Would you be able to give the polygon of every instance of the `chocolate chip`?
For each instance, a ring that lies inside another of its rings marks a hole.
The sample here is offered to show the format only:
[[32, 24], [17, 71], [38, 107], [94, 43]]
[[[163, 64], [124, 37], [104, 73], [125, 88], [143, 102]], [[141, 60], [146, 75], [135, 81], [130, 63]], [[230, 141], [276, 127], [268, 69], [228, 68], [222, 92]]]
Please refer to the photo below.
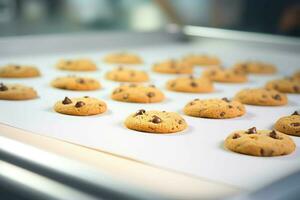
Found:
[[230, 102], [231, 101], [227, 98], [225, 97], [221, 99], [226, 102]]
[[270, 137], [274, 139], [280, 139], [276, 132], [277, 131], [272, 130], [269, 134]]
[[235, 133], [232, 138], [232, 139], [236, 139], [240, 137], [242, 137], [237, 133]]
[[298, 112], [299, 111], [293, 111], [295, 112], [291, 114], [293, 115], [300, 115]]
[[179, 119], [178, 124], [182, 124], [183, 122], [184, 121], [180, 120]]
[[116, 70], [122, 71], [123, 69], [123, 67], [118, 67], [118, 69]]
[[68, 65], [72, 64], [72, 61], [68, 60], [64, 63], [66, 63]]
[[155, 93], [153, 92], [148, 92], [147, 95], [150, 99], [151, 98], [155, 96]]
[[78, 79], [75, 81], [81, 84], [83, 84], [85, 82], [84, 79]]
[[276, 91], [277, 90], [279, 89], [279, 86], [276, 84], [274, 84], [273, 87]]
[[229, 107], [230, 109], [234, 107], [232, 105], [228, 105], [228, 109]]
[[113, 93], [114, 94], [119, 93], [123, 91], [123, 89], [118, 89], [120, 88], [116, 89], [115, 89]]
[[127, 93], [123, 95], [123, 99], [128, 99], [129, 97], [129, 93], [128, 95]]
[[262, 97], [263, 98], [267, 98], [267, 95], [263, 94]]
[[89, 96], [84, 96], [84, 98], [89, 98]]
[[293, 88], [295, 92], [299, 92], [300, 90], [300, 88], [298, 86], [294, 86]]
[[143, 109], [138, 110], [135, 114], [135, 116], [142, 115], [146, 113], [147, 112]]
[[225, 112], [221, 112], [220, 115], [222, 117], [224, 117], [226, 113]]
[[246, 132], [248, 134], [256, 134], [257, 132], [257, 131], [256, 127], [251, 127], [253, 128], [249, 128]]
[[197, 98], [192, 101], [199, 101], [201, 99]]
[[72, 103], [71, 99], [70, 99], [67, 97], [66, 96], [62, 102], [62, 104], [71, 104]]
[[199, 85], [195, 82], [193, 81], [189, 84], [193, 87], [197, 87]]
[[213, 69], [210, 73], [211, 77], [212, 76], [216, 75], [217, 72], [214, 70]]
[[150, 85], [148, 86], [154, 88], [156, 87], [156, 86], [152, 84]]
[[300, 126], [300, 123], [298, 122], [294, 122], [296, 123], [292, 123], [289, 125], [296, 127]]
[[194, 79], [194, 77], [195, 76], [191, 75], [190, 74], [189, 79]]
[[153, 115], [152, 118], [151, 122], [157, 124], [162, 122], [161, 118], [157, 117], [159, 116]]
[[281, 96], [279, 94], [275, 94], [277, 95], [273, 96], [273, 99], [277, 100], [281, 100]]
[[0, 83], [0, 91], [4, 91], [8, 90], [8, 87], [2, 83]]
[[174, 82], [169, 86], [171, 87], [175, 87], [176, 85], [176, 83]]
[[22, 68], [18, 65], [15, 65], [14, 68], [18, 70], [18, 69]]
[[86, 104], [82, 101], [78, 101], [75, 105], [76, 109], [77, 108], [84, 106]]

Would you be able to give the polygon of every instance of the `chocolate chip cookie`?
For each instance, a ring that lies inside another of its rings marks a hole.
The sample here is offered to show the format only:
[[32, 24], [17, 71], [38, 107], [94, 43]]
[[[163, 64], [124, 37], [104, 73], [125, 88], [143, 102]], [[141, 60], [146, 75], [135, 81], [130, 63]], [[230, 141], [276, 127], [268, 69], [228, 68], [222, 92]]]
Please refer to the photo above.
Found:
[[186, 56], [182, 59], [184, 60], [191, 63], [194, 66], [205, 66], [216, 65], [220, 65], [221, 63], [220, 59], [218, 57], [214, 56], [207, 55], [203, 54], [202, 55], [200, 54], [196, 55], [194, 54], [190, 54]]
[[85, 96], [86, 97], [76, 98], [70, 98], [66, 97], [62, 100], [59, 101], [55, 103], [54, 108], [56, 112], [69, 115], [84, 116], [94, 115], [104, 113], [107, 109], [106, 103], [96, 98]]
[[36, 77], [40, 76], [40, 71], [34, 66], [16, 65], [15, 65], [9, 64], [11, 65], [7, 65], [0, 68], [0, 77], [7, 78], [27, 78]]
[[296, 146], [293, 140], [288, 136], [278, 131], [272, 130], [257, 130], [254, 126], [246, 131], [244, 130], [235, 131], [226, 138], [225, 143], [225, 147], [230, 150], [238, 153], [255, 156], [265, 156], [265, 157], [286, 155], [291, 153], [295, 150]]
[[37, 98], [37, 92], [31, 87], [19, 84], [6, 84], [0, 83], [0, 99], [7, 100], [25, 100]]
[[150, 110], [152, 111], [146, 111], [142, 109], [131, 115], [125, 120], [125, 126], [129, 129], [135, 130], [143, 132], [158, 133], [164, 134], [169, 133], [173, 133], [181, 131], [187, 128], [187, 124], [183, 118], [178, 114], [173, 112], [159, 111]]
[[204, 70], [202, 76], [207, 78], [211, 80], [216, 82], [231, 83], [243, 83], [248, 81], [246, 74], [230, 69], [218, 68], [215, 68], [211, 69]]
[[291, 135], [300, 136], [300, 113], [297, 111], [295, 111], [292, 115], [288, 116], [281, 117], [280, 120], [279, 118], [275, 124], [275, 129], [283, 133]]
[[232, 101], [226, 98], [222, 98], [224, 99], [205, 99], [201, 100], [199, 99], [195, 99], [187, 104], [186, 105], [183, 110], [186, 115], [197, 117], [206, 118], [222, 119], [239, 117], [240, 116], [244, 115], [246, 112], [244, 105], [237, 101]]
[[151, 103], [160, 102], [164, 100], [164, 94], [157, 88], [153, 85], [148, 86], [135, 84], [125, 84], [127, 85], [122, 85], [116, 88], [113, 92], [111, 96], [111, 98], [117, 101], [129, 102], [136, 103]]
[[270, 81], [266, 83], [265, 87], [268, 89], [273, 89], [283, 93], [300, 93], [300, 80], [295, 79], [291, 78], [286, 78], [282, 79], [279, 79]]
[[169, 74], [189, 74], [193, 73], [193, 65], [190, 63], [186, 61], [182, 60], [177, 60], [171, 59], [159, 63], [155, 63], [152, 68], [153, 71], [155, 72]]
[[131, 69], [126, 68], [122, 67], [119, 67], [115, 69], [106, 73], [106, 78], [110, 80], [122, 82], [144, 82], [149, 81], [149, 78], [147, 73], [143, 71]]
[[255, 88], [253, 89], [244, 89], [240, 91], [235, 95], [234, 99], [244, 104], [254, 105], [265, 106], [280, 106], [285, 105], [289, 102], [286, 95], [275, 90], [269, 89], [259, 88]]
[[232, 67], [236, 70], [239, 71], [246, 73], [259, 74], [273, 74], [277, 72], [277, 70], [275, 66], [271, 64], [263, 62], [255, 61], [247, 61], [243, 62], [237, 63]]
[[214, 89], [213, 84], [209, 79], [205, 78], [196, 78], [192, 76], [188, 77], [179, 77], [168, 81], [166, 84], [167, 89], [173, 91], [181, 92], [200, 93], [208, 93], [213, 91]]
[[56, 88], [68, 90], [82, 90], [80, 91], [89, 90], [96, 90], [101, 88], [101, 86], [99, 82], [95, 79], [86, 77], [72, 76], [64, 76], [66, 77], [61, 77], [57, 78], [52, 81], [51, 85]]
[[63, 59], [59, 61], [56, 66], [57, 68], [62, 70], [77, 71], [93, 71], [97, 70], [96, 64], [91, 60], [89, 59], [81, 59], [67, 60]]
[[104, 59], [105, 62], [115, 64], [142, 64], [143, 62], [143, 60], [137, 55], [131, 53], [121, 52], [119, 53], [115, 53], [107, 55]]

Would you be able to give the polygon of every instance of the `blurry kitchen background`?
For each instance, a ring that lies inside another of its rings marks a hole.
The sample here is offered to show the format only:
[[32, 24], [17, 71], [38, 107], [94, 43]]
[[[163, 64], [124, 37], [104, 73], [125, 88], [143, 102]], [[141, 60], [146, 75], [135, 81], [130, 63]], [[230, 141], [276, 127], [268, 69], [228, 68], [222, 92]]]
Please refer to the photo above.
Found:
[[[170, 21], [159, 5], [164, 4], [165, 0], [0, 0], [0, 36], [43, 34], [74, 32], [105, 30], [126, 30], [149, 31], [163, 30]], [[299, 0], [169, 0], [176, 11], [179, 17], [184, 24], [248, 31], [286, 35], [300, 37], [300, 4]]]

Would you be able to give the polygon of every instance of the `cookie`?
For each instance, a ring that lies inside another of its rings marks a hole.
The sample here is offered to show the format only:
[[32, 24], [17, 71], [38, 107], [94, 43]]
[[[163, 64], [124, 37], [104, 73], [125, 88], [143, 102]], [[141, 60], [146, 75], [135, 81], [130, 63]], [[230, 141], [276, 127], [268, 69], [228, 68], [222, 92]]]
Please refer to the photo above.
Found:
[[296, 146], [292, 139], [288, 136], [278, 131], [272, 130], [258, 130], [254, 127], [247, 130], [241, 130], [235, 131], [226, 138], [225, 143], [225, 147], [231, 151], [243, 154], [255, 156], [266, 156], [264, 157], [277, 156], [286, 155], [291, 153], [295, 150]]
[[199, 99], [195, 99], [187, 104], [184, 108], [183, 112], [187, 115], [195, 117], [207, 118], [220, 119], [233, 118], [241, 116], [245, 114], [246, 112], [244, 105], [237, 101], [231, 101], [226, 98], [222, 98], [224, 99], [205, 99], [201, 100]]
[[178, 61], [171, 59], [163, 62], [157, 63], [154, 64], [152, 68], [152, 69], [154, 72], [170, 74], [189, 74], [193, 73], [193, 66], [191, 63], [182, 60]]
[[37, 92], [31, 87], [19, 84], [6, 84], [0, 83], [0, 99], [7, 100], [25, 100], [37, 98]]
[[253, 89], [244, 89], [240, 91], [235, 95], [234, 99], [244, 104], [254, 105], [265, 106], [280, 106], [285, 105], [289, 102], [286, 95], [275, 90], [269, 89], [259, 88], [255, 88]]
[[54, 79], [51, 83], [52, 86], [56, 88], [70, 90], [76, 90], [80, 91], [89, 90], [96, 90], [101, 88], [101, 86], [99, 82], [95, 79], [86, 77], [70, 76], [64, 76], [66, 77], [61, 77]]
[[108, 63], [117, 64], [142, 64], [143, 62], [143, 60], [137, 55], [129, 53], [123, 52], [119, 53], [116, 53], [108, 55], [104, 58], [104, 61]]
[[272, 89], [276, 90], [280, 92], [287, 93], [300, 93], [300, 80], [298, 80], [291, 78], [286, 78], [282, 79], [279, 79], [270, 81], [266, 83], [265, 87], [268, 89]]
[[7, 78], [25, 78], [36, 77], [40, 76], [40, 72], [39, 71], [36, 67], [32, 66], [11, 65], [7, 65], [0, 68], [0, 77]]
[[66, 97], [62, 100], [59, 101], [55, 103], [54, 108], [56, 112], [68, 115], [82, 116], [86, 116], [99, 114], [104, 113], [107, 109], [106, 103], [96, 98], [85, 96], [86, 97], [76, 98], [70, 98]]
[[122, 67], [119, 67], [115, 69], [106, 73], [106, 78], [110, 80], [122, 82], [144, 82], [149, 81], [149, 78], [147, 73], [143, 71], [131, 69], [126, 68]]
[[147, 86], [134, 84], [130, 84], [128, 85], [122, 85], [116, 88], [113, 92], [111, 96], [112, 99], [118, 101], [128, 102], [137, 103], [151, 103], [160, 102], [164, 100], [164, 94], [157, 88], [153, 85]]
[[216, 65], [220, 65], [221, 63], [220, 59], [215, 56], [205, 55], [203, 54], [202, 56], [201, 54], [199, 55], [191, 54], [186, 56], [182, 59], [184, 60], [191, 63], [194, 66], [205, 66]]
[[298, 136], [300, 136], [300, 113], [296, 111], [291, 115], [289, 116], [280, 117], [282, 118], [278, 119], [274, 126], [276, 130], [286, 134]]
[[236, 63], [233, 67], [235, 70], [240, 71], [245, 73], [260, 74], [273, 74], [277, 72], [277, 70], [275, 66], [271, 64], [257, 61], [246, 61], [244, 62]]
[[181, 92], [200, 93], [208, 93], [213, 91], [214, 89], [213, 84], [209, 79], [203, 78], [195, 78], [192, 76], [188, 77], [179, 77], [168, 81], [166, 84], [167, 89], [173, 91]]
[[211, 80], [211, 81], [227, 83], [243, 83], [248, 81], [248, 79], [246, 75], [237, 71], [230, 69], [218, 68], [214, 68], [212, 69], [208, 69], [204, 71], [203, 70], [202, 76], [207, 78]]
[[183, 118], [178, 114], [173, 112], [159, 111], [150, 111], [140, 110], [135, 113], [129, 116], [125, 121], [125, 126], [129, 129], [135, 130], [143, 132], [158, 133], [164, 134], [169, 133], [173, 133], [181, 131], [187, 128], [187, 124]]
[[56, 66], [57, 68], [62, 70], [77, 71], [93, 71], [97, 70], [96, 64], [92, 61], [88, 59], [83, 59], [67, 60], [63, 59], [59, 61]]

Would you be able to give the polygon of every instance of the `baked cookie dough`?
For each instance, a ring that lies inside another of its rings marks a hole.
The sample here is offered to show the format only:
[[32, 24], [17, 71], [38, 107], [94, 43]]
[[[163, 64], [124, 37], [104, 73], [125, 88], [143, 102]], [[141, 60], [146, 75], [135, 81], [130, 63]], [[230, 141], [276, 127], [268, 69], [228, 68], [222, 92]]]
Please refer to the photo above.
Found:
[[66, 77], [61, 77], [54, 79], [51, 83], [52, 86], [56, 88], [68, 90], [76, 90], [80, 91], [91, 90], [96, 90], [101, 88], [101, 86], [99, 82], [95, 79], [86, 77], [70, 76], [64, 76]]
[[291, 78], [287, 78], [283, 79], [279, 79], [270, 81], [266, 83], [265, 87], [268, 89], [273, 89], [283, 93], [300, 93], [300, 80], [298, 80]]
[[170, 74], [189, 74], [193, 73], [193, 66], [191, 63], [182, 60], [178, 61], [171, 59], [159, 63], [155, 63], [152, 68], [152, 69], [154, 72]]
[[235, 95], [234, 99], [244, 104], [254, 105], [265, 106], [280, 106], [285, 105], [289, 102], [286, 95], [275, 90], [269, 89], [259, 88], [255, 88], [253, 89], [244, 89], [240, 91]]
[[5, 65], [7, 66], [0, 67], [0, 77], [7, 78], [25, 78], [36, 77], [40, 76], [40, 72], [39, 71], [36, 67], [32, 66], [19, 65], [15, 65], [9, 64], [11, 65]]
[[205, 66], [216, 65], [220, 65], [221, 63], [220, 59], [218, 57], [214, 56], [207, 55], [203, 54], [196, 54], [198, 55], [192, 54], [190, 54], [186, 56], [182, 59], [184, 60], [191, 63], [194, 66]]
[[214, 89], [213, 84], [209, 79], [203, 78], [195, 78], [192, 76], [188, 77], [179, 77], [168, 81], [166, 84], [167, 89], [173, 91], [181, 92], [200, 93], [208, 93], [213, 91]]
[[298, 136], [300, 136], [300, 113], [296, 111], [291, 115], [289, 116], [280, 117], [282, 118], [278, 119], [274, 126], [276, 130], [286, 134]]
[[116, 53], [108, 55], [104, 58], [104, 60], [106, 63], [119, 64], [142, 64], [143, 62], [143, 60], [137, 55], [129, 53], [123, 52], [119, 52], [121, 53]]
[[118, 101], [128, 102], [137, 103], [151, 103], [160, 102], [164, 100], [164, 94], [157, 88], [153, 85], [148, 86], [133, 84], [128, 84], [126, 85], [122, 85], [116, 88], [113, 92], [111, 96], [112, 99]]
[[6, 84], [0, 83], [0, 99], [5, 100], [25, 100], [37, 98], [37, 92], [31, 87], [19, 84]]
[[222, 98], [224, 99], [205, 99], [201, 100], [199, 99], [195, 99], [187, 104], [184, 108], [183, 112], [187, 115], [195, 117], [208, 118], [220, 119], [233, 118], [241, 116], [245, 114], [246, 112], [244, 105], [237, 101], [231, 101], [226, 98]]
[[81, 59], [67, 60], [63, 59], [59, 61], [56, 66], [57, 68], [62, 70], [77, 71], [93, 71], [97, 70], [96, 64], [91, 60], [87, 59]]
[[216, 68], [212, 68], [214, 69], [208, 69], [204, 71], [203, 72], [202, 76], [207, 78], [211, 80], [211, 81], [227, 83], [243, 83], [248, 81], [246, 74], [230, 69]]
[[99, 114], [104, 113], [107, 109], [106, 103], [96, 98], [85, 96], [84, 97], [78, 98], [70, 98], [66, 97], [62, 100], [56, 102], [54, 106], [54, 110], [59, 113], [70, 115], [81, 116], [86, 116]]
[[292, 139], [288, 136], [278, 131], [272, 130], [258, 130], [254, 127], [247, 130], [243, 130], [235, 131], [226, 138], [225, 143], [225, 147], [230, 150], [238, 153], [255, 156], [266, 156], [264, 157], [277, 156], [286, 155], [291, 153], [295, 150], [296, 146]]
[[183, 118], [178, 114], [173, 112], [159, 111], [150, 110], [152, 111], [146, 111], [142, 109], [131, 115], [125, 120], [125, 126], [129, 129], [135, 130], [143, 132], [158, 133], [164, 134], [169, 133], [173, 133], [181, 131], [187, 128], [187, 124]]
[[149, 81], [149, 78], [147, 73], [143, 71], [131, 69], [126, 68], [122, 67], [119, 67], [115, 69], [106, 73], [106, 78], [113, 81], [126, 82], [144, 82]]
[[240, 71], [245, 73], [260, 74], [273, 74], [277, 72], [277, 70], [275, 66], [271, 64], [257, 61], [246, 61], [244, 62], [236, 63], [233, 67], [235, 70]]

